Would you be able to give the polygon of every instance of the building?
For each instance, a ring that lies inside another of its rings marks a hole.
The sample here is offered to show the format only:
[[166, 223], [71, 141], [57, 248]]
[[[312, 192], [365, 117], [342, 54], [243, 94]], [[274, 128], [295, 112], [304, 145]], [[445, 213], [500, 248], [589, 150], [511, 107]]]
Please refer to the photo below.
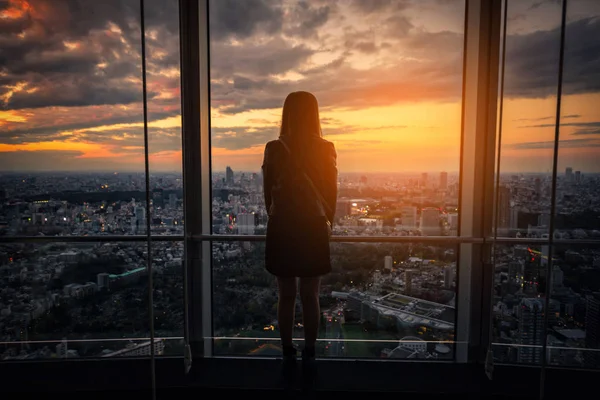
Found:
[[573, 171], [572, 167], [567, 167], [565, 171], [565, 175], [567, 182], [572, 182], [573, 180]]
[[458, 213], [449, 213], [447, 217], [448, 225], [448, 226], [451, 231], [455, 231], [458, 230], [459, 217]]
[[413, 278], [417, 271], [408, 269], [404, 272], [405, 292], [405, 294], [409, 295], [412, 294], [413, 289], [412, 284]]
[[238, 231], [238, 234], [247, 235], [253, 235], [255, 231], [255, 213], [243, 213], [236, 216], [236, 223]]
[[110, 274], [106, 273], [101, 273], [97, 274], [97, 285], [99, 290], [103, 290], [104, 289], [109, 290], [110, 284], [109, 286], [110, 280]]
[[401, 208], [402, 228], [409, 230], [416, 229], [417, 225], [417, 208], [413, 206], [405, 206]]
[[385, 256], [384, 261], [384, 270], [386, 270], [391, 271], [393, 267], [393, 260], [391, 256]]
[[336, 205], [335, 219], [338, 220], [347, 216], [351, 214], [351, 202], [347, 199], [340, 199], [342, 200], [337, 200]]
[[169, 207], [173, 209], [177, 208], [177, 204], [178, 198], [177, 200], [177, 195], [173, 193], [172, 192], [169, 196]]
[[498, 194], [497, 227], [500, 229], [508, 229], [511, 224], [511, 214], [510, 201], [511, 197], [510, 188], [505, 186], [501, 186], [498, 188], [499, 192]]
[[545, 335], [544, 322], [544, 298], [523, 298], [519, 306], [518, 319], [519, 341], [520, 346], [518, 349], [517, 359], [519, 363], [532, 364], [537, 364], [541, 363], [542, 350], [542, 346]]
[[553, 265], [552, 278], [552, 285], [553, 289], [561, 288], [563, 285], [564, 278], [564, 274], [561, 268], [557, 265]]
[[152, 190], [152, 202], [154, 207], [157, 207], [164, 208], [164, 190], [161, 188], [156, 188]]
[[420, 183], [419, 187], [427, 187], [428, 183], [428, 173], [425, 172], [421, 174]]
[[228, 185], [233, 185], [234, 181], [234, 173], [230, 166], [227, 166], [226, 169], [226, 174], [225, 183]]
[[439, 189], [444, 190], [446, 190], [448, 185], [448, 173], [446, 172], [440, 172], [440, 176]]
[[550, 214], [548, 213], [541, 213], [538, 217], [538, 226], [540, 227], [544, 227], [548, 228], [550, 225]]
[[524, 264], [519, 261], [511, 261], [508, 265], [508, 281], [510, 284], [519, 285], [522, 283], [524, 270]]
[[145, 223], [146, 215], [146, 211], [145, 207], [140, 206], [136, 206], [134, 210], [135, 215], [135, 219], [138, 225], [142, 225]]
[[423, 208], [421, 212], [420, 225], [420, 229], [423, 235], [434, 236], [440, 235], [440, 213], [439, 209], [431, 207]]
[[452, 286], [454, 277], [454, 272], [452, 266], [448, 265], [446, 265], [443, 270], [444, 274], [444, 288], [449, 290]]
[[575, 171], [575, 182], [580, 183], [581, 181], [581, 171]]
[[585, 347], [590, 350], [584, 351], [584, 366], [591, 368], [596, 368], [600, 367], [600, 340], [600, 291], [586, 297], [586, 308], [585, 321], [586, 325], [585, 342]]

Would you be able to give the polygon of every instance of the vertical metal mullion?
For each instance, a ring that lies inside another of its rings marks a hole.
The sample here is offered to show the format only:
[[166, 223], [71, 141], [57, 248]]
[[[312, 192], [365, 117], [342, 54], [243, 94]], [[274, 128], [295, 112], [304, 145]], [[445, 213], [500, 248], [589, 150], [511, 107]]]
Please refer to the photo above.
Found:
[[[209, 37], [209, 0], [199, 0], [199, 73], [200, 95], [200, 119], [201, 201], [202, 225], [200, 229], [202, 233], [208, 235], [212, 233], [212, 215], [211, 210], [212, 198], [211, 194], [212, 186], [210, 128], [210, 61], [209, 52], [210, 48]], [[212, 243], [204, 240], [201, 244], [202, 252], [202, 269], [201, 273], [202, 289], [202, 334], [204, 346], [204, 357], [211, 356], [213, 352], [212, 284]]]
[[557, 96], [555, 122], [555, 129], [552, 177], [551, 202], [549, 230], [548, 251], [548, 259], [546, 273], [545, 302], [544, 309], [544, 333], [542, 347], [542, 362], [540, 372], [539, 393], [540, 399], [544, 399], [545, 383], [545, 377], [547, 358], [547, 344], [550, 298], [551, 294], [554, 244], [554, 236], [556, 205], [556, 193], [558, 164], [558, 157], [560, 133], [561, 110], [563, 77], [564, 57], [566, 22], [567, 0], [562, 0], [561, 26], [560, 43], [558, 73]]
[[147, 91], [146, 47], [145, 34], [145, 19], [144, 0], [139, 0], [140, 8], [141, 54], [143, 106], [144, 155], [145, 173], [145, 178], [146, 219], [147, 259], [148, 295], [148, 312], [150, 335], [150, 354], [151, 376], [151, 383], [152, 399], [156, 398], [155, 354], [155, 345], [153, 293], [153, 277], [152, 254], [151, 225], [150, 188], [149, 153], [148, 120]]
[[201, 234], [202, 230], [202, 192], [200, 122], [200, 69], [199, 42], [200, 36], [199, 1], [179, 0], [180, 36], [181, 98], [182, 129], [184, 220], [185, 239], [184, 244], [185, 257], [184, 272], [185, 325], [184, 330], [186, 345], [186, 370], [190, 370], [192, 354], [200, 357], [204, 356], [202, 322], [204, 318], [202, 304], [203, 293], [202, 268], [202, 246], [197, 242], [192, 240], [193, 235]]
[[[492, 202], [493, 194], [496, 117], [500, 21], [500, 0], [467, 0], [463, 77], [463, 99], [462, 122], [460, 178], [460, 214], [459, 237], [487, 237], [492, 225], [492, 214], [488, 203]], [[481, 349], [481, 332], [483, 268], [486, 254], [483, 244], [460, 244], [458, 261], [457, 344], [456, 361], [465, 362], [472, 360], [478, 356], [476, 350]]]
[[[497, 151], [495, 168], [496, 174], [494, 189], [494, 193], [493, 208], [494, 212], [492, 229], [493, 231], [492, 242], [490, 245], [490, 255], [491, 261], [489, 269], [493, 268], [495, 263], [494, 259], [496, 248], [496, 242], [498, 235], [499, 205], [499, 195], [501, 164], [501, 153], [503, 122], [505, 75], [506, 55], [506, 49], [508, 0], [503, 0], [502, 15], [502, 24], [501, 35], [502, 39], [501, 48], [501, 55], [499, 77], [499, 102], [497, 120], [498, 128], [496, 140]], [[493, 354], [492, 344], [493, 338], [493, 311], [492, 306], [493, 302], [490, 301], [485, 311], [488, 313], [487, 320], [482, 316], [482, 322], [487, 322], [487, 335], [482, 332], [482, 337], [487, 336], [486, 340], [487, 353], [486, 356], [486, 371], [490, 380], [492, 376]], [[484, 295], [488, 295], [491, 300], [493, 293], [493, 286], [494, 272], [489, 270], [490, 276], [486, 279], [490, 282], [490, 287]]]

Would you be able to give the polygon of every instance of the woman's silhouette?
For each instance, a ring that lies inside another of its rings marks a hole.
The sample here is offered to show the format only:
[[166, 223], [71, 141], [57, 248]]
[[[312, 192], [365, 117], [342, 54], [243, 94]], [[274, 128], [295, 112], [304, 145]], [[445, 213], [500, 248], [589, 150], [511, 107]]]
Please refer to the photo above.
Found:
[[283, 362], [284, 372], [294, 368], [296, 361], [296, 350], [292, 342], [297, 286], [298, 281], [302, 307], [305, 342], [302, 357], [305, 372], [314, 372], [315, 347], [320, 319], [319, 294], [320, 277], [331, 271], [329, 237], [336, 206], [337, 182], [336, 152], [333, 144], [322, 138], [317, 99], [311, 93], [301, 91], [290, 93], [284, 101], [279, 139], [266, 143], [262, 168], [263, 172], [265, 202], [269, 217], [267, 231], [265, 262], [267, 270], [277, 277], [279, 291], [278, 310], [278, 321], [283, 352]]

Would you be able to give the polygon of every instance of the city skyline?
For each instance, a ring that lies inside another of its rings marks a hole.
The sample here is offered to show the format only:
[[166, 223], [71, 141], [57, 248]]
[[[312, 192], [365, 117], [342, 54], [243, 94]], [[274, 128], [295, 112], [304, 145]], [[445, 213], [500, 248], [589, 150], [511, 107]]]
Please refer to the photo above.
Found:
[[[459, 171], [461, 103], [464, 2], [349, 2], [342, 7], [338, 2], [256, 1], [230, 8], [228, 1], [210, 1], [211, 69], [211, 155], [214, 169], [259, 171], [265, 142], [277, 137], [281, 106], [287, 92], [306, 89], [315, 93], [320, 103], [323, 135], [337, 146], [339, 171], [361, 173]], [[144, 170], [139, 12], [138, 1], [123, 2], [111, 1], [84, 7], [82, 2], [10, 1], [0, 7], [1, 41], [10, 51], [0, 56], [0, 153], [0, 171], [140, 171]], [[552, 170], [560, 14], [559, 3], [526, 1], [509, 3], [504, 106], [500, 172], [546, 173]], [[567, 21], [558, 171], [569, 167], [587, 173], [600, 172], [598, 160], [600, 115], [594, 106], [600, 99], [594, 68], [598, 56], [588, 51], [600, 28], [600, 4], [590, 1], [569, 1]], [[150, 171], [157, 172], [181, 172], [181, 152], [178, 24], [177, 1], [146, 1]]]

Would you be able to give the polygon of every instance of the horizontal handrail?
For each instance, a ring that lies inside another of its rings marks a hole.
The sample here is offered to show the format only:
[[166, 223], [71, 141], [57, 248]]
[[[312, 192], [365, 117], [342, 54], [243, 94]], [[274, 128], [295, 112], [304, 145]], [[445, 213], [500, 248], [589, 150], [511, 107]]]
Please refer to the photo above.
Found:
[[[505, 237], [493, 238], [449, 236], [353, 236], [334, 235], [330, 238], [331, 242], [346, 243], [417, 243], [448, 244], [493, 244], [508, 245], [512, 244], [543, 245], [549, 244], [549, 239], [531, 238], [513, 238]], [[0, 243], [27, 243], [52, 242], [142, 242], [147, 240], [147, 235], [89, 235], [85, 236], [0, 236]], [[236, 241], [251, 242], [260, 242], [266, 240], [266, 235], [245, 235], [193, 234], [188, 237], [193, 241], [228, 242]], [[554, 239], [553, 245], [600, 246], [600, 240], [586, 239]], [[151, 241], [162, 242], [184, 241], [185, 235], [151, 235]]]
[[[353, 236], [331, 235], [330, 242], [341, 242], [390, 243], [448, 243], [452, 244], [469, 243], [484, 243], [484, 238], [463, 237], [449, 236]], [[266, 241], [266, 235], [216, 235], [198, 234], [191, 236], [192, 240], [199, 241], [210, 241], [214, 242], [223, 241]]]
[[[21, 243], [54, 242], [139, 242], [143, 242], [147, 241], [148, 237], [147, 235], [93, 235], [91, 236], [4, 236], [0, 237], [0, 243]], [[151, 235], [151, 241], [184, 241], [184, 235]]]

